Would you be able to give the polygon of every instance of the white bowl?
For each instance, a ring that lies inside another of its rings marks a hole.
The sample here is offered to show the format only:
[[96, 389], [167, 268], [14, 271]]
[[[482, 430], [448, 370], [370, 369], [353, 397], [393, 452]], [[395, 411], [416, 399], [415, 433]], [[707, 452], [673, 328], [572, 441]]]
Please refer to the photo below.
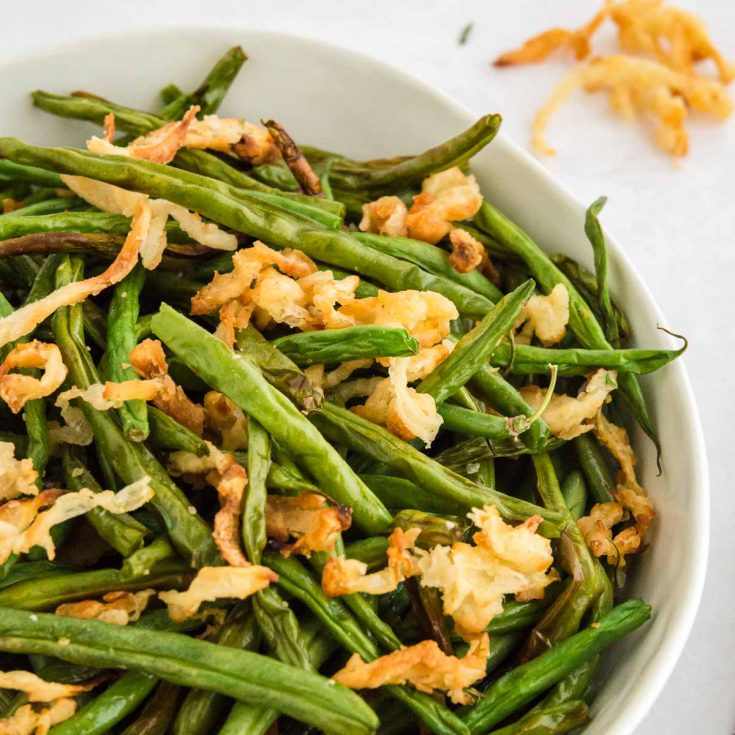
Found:
[[[53, 117], [32, 107], [28, 93], [38, 87], [61, 94], [81, 88], [139, 108], [157, 109], [157, 90], [172, 80], [184, 88], [194, 88], [214, 60], [228, 47], [239, 42], [251, 56], [226, 99], [222, 112], [257, 119], [270, 116], [283, 122], [298, 140], [358, 157], [379, 157], [419, 151], [455, 134], [473, 122], [478, 115], [434, 89], [382, 63], [341, 48], [287, 35], [242, 30], [194, 28], [120, 35], [76, 41], [42, 54], [7, 64], [0, 71], [1, 135], [16, 135], [39, 145], [80, 144], [92, 126]], [[641, 435], [636, 437], [642, 483], [648, 488], [659, 513], [651, 538], [651, 548], [636, 561], [627, 594], [642, 597], [654, 607], [653, 621], [610, 650], [587, 735], [626, 735], [633, 732], [663, 687], [682, 650], [697, 609], [704, 580], [708, 542], [708, 479], [703, 437], [684, 366], [676, 362], [642, 381], [663, 447], [663, 475], [656, 477], [654, 446]], [[563, 252], [591, 267], [591, 252], [583, 232], [584, 208], [535, 161], [502, 135], [471, 162], [485, 194], [550, 252]], [[655, 327], [665, 319], [621, 247], [608, 238], [611, 261], [611, 288], [631, 319], [635, 344], [650, 347], [671, 347], [673, 341]]]

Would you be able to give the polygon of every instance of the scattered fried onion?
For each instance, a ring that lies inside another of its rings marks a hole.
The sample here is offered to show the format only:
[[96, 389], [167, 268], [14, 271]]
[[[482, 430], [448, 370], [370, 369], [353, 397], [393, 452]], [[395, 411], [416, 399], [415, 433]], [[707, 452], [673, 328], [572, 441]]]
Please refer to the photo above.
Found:
[[24, 495], [35, 495], [39, 492], [36, 483], [39, 475], [34, 468], [32, 458], [15, 459], [15, 446], [11, 442], [0, 441], [0, 501], [9, 500]]
[[114, 591], [104, 594], [101, 601], [91, 599], [62, 604], [57, 607], [55, 613], [59, 615], [100, 621], [123, 626], [131, 622], [137, 621], [145, 610], [151, 597], [157, 593], [154, 589], [147, 589], [136, 592]]
[[150, 226], [151, 212], [147, 202], [141, 202], [135, 210], [131, 229], [118, 255], [108, 268], [99, 275], [80, 281], [69, 283], [37, 301], [24, 305], [11, 314], [0, 319], [0, 347], [5, 345], [29, 333], [60, 307], [76, 304], [91, 296], [97, 295], [106, 288], [119, 282], [131, 271], [137, 261], [140, 248], [147, 235]]
[[414, 197], [412, 206], [408, 212], [406, 221], [409, 237], [434, 244], [450, 233], [453, 222], [470, 219], [477, 213], [482, 203], [482, 196], [474, 176], [464, 174], [458, 166], [429, 176], [422, 183], [422, 192]]
[[2, 200], [2, 213], [5, 214], [16, 211], [20, 209], [24, 206], [22, 202], [12, 198], [13, 197], [4, 197]]
[[[544, 420], [553, 434], [565, 440], [570, 440], [594, 428], [594, 423], [589, 421], [594, 418], [611, 392], [617, 388], [617, 372], [598, 369], [590, 377], [576, 397], [554, 393], [542, 415]], [[542, 406], [547, 390], [535, 385], [522, 387], [520, 393], [533, 409], [537, 409]]]
[[[95, 493], [86, 488], [76, 492], [62, 494], [62, 490], [47, 490], [39, 493], [36, 497], [24, 500], [11, 500], [0, 506], [0, 564], [12, 554], [28, 553], [33, 546], [40, 546], [45, 550], [49, 559], [55, 559], [55, 547], [50, 532], [53, 526], [86, 513], [94, 508], [100, 507], [114, 514], [127, 513], [140, 507], [153, 497], [154, 492], [150, 485], [150, 478], [146, 476], [126, 486], [116, 493], [111, 490]], [[49, 509], [40, 512], [45, 506]]]
[[407, 441], [418, 436], [428, 448], [436, 436], [443, 421], [437, 410], [434, 398], [430, 394], [419, 393], [413, 388], [408, 387], [408, 376], [409, 358], [391, 358], [389, 376], [380, 383], [369, 397], [364, 405], [353, 407], [353, 411], [364, 418], [384, 426], [395, 435]]
[[612, 528], [623, 519], [624, 510], [619, 502], [608, 502], [594, 505], [590, 510], [590, 514], [579, 519], [577, 524], [584, 537], [585, 542], [592, 553], [597, 557], [606, 556], [609, 564], [622, 568], [625, 566], [625, 556], [638, 550], [641, 544], [641, 539], [635, 526], [624, 529], [613, 538]]
[[217, 391], [210, 391], [204, 395], [203, 404], [207, 427], [218, 433], [221, 439], [220, 446], [227, 451], [235, 451], [248, 448], [247, 418], [241, 409], [230, 399]]
[[455, 270], [461, 273], [467, 273], [477, 268], [482, 263], [485, 256], [485, 250], [483, 245], [467, 231], [460, 228], [455, 227], [451, 229], [449, 236], [452, 248], [452, 252], [449, 258], [449, 262]]
[[410, 290], [391, 292], [380, 290], [377, 296], [357, 299], [341, 308], [340, 313], [351, 318], [354, 325], [369, 325], [403, 327], [419, 341], [421, 348], [433, 346], [449, 335], [450, 329], [450, 322], [458, 317], [458, 311], [452, 302], [442, 295], [435, 292]]
[[586, 58], [591, 52], [590, 39], [608, 16], [617, 25], [620, 48], [627, 53], [650, 56], [675, 71], [694, 74], [694, 64], [710, 58], [717, 67], [720, 81], [726, 84], [735, 79], [735, 68], [725, 60], [708, 36], [704, 23], [693, 14], [685, 10], [664, 4], [663, 0], [625, 0], [621, 2], [609, 2], [583, 27], [575, 31], [559, 28], [553, 28], [526, 41], [522, 48], [501, 55], [495, 62], [496, 66], [514, 65], [544, 61], [557, 49], [572, 50], [578, 61]]
[[441, 590], [444, 613], [454, 619], [457, 631], [469, 641], [483, 632], [494, 616], [501, 612], [504, 594], [515, 594], [517, 599], [534, 599], [543, 597], [545, 587], [557, 577], [554, 573], [546, 573], [553, 561], [550, 541], [535, 533], [542, 519], [537, 515], [514, 527], [504, 524], [495, 506], [485, 506], [482, 510], [475, 509], [467, 515], [479, 529], [473, 536], [475, 546], [456, 541], [452, 546], [435, 546], [430, 552], [416, 551], [422, 586], [435, 587]]
[[[308, 557], [315, 551], [334, 551], [336, 542], [341, 532], [347, 530], [351, 524], [351, 509], [343, 505], [331, 506], [323, 496], [315, 493], [305, 493], [294, 497], [268, 495], [266, 503], [265, 514], [267, 535], [278, 542], [281, 553], [287, 557], [292, 554], [301, 554]], [[288, 543], [291, 538], [296, 538], [295, 543]]]
[[24, 670], [16, 670], [7, 672], [0, 671], [0, 688], [21, 691], [25, 693], [31, 702], [51, 702], [58, 699], [73, 697], [92, 689], [100, 683], [97, 679], [83, 684], [74, 684], [47, 682], [31, 672]]
[[571, 71], [553, 90], [549, 99], [537, 114], [533, 128], [533, 146], [541, 153], [552, 156], [554, 151], [545, 141], [545, 133], [550, 117], [569, 97], [580, 86], [590, 92], [609, 90], [611, 108], [622, 115], [631, 119], [639, 113], [651, 113], [658, 121], [654, 136], [660, 147], [676, 156], [684, 156], [688, 150], [688, 137], [685, 124], [689, 108], [721, 119], [727, 118], [732, 113], [732, 103], [725, 88], [720, 82], [675, 71], [655, 61], [619, 56], [596, 58]]
[[191, 106], [180, 120], [169, 123], [149, 133], [134, 140], [126, 146], [115, 146], [112, 142], [114, 135], [115, 120], [113, 114], [110, 125], [108, 125], [109, 114], [105, 119], [104, 138], [92, 137], [86, 143], [87, 150], [96, 154], [116, 155], [130, 157], [160, 163], [168, 163], [173, 159], [180, 148], [184, 146], [188, 130], [200, 109], [198, 106]]
[[359, 224], [359, 229], [364, 232], [371, 232], [389, 236], [408, 236], [408, 230], [406, 222], [407, 208], [401, 199], [396, 196], [383, 196], [376, 200], [362, 205], [362, 218]]
[[[220, 118], [216, 115], [206, 115], [200, 120], [195, 117], [200, 110], [199, 106], [191, 106], [180, 120], [168, 123], [134, 140], [126, 146], [114, 146], [106, 122], [104, 138], [93, 137], [87, 141], [87, 148], [91, 153], [124, 156], [165, 164], [171, 162], [180, 148], [207, 149], [228, 153], [233, 152], [241, 158], [255, 165], [272, 162], [278, 159], [279, 151], [267, 130], [246, 121], [232, 118]], [[114, 135], [114, 116], [112, 122], [112, 135]]]
[[656, 514], [644, 488], [638, 483], [635, 470], [637, 459], [631, 445], [627, 431], [609, 421], [600, 411], [595, 420], [595, 433], [600, 442], [607, 448], [619, 464], [620, 469], [617, 478], [616, 498], [623, 507], [631, 512], [635, 519], [638, 533], [642, 541]]
[[592, 36], [606, 18], [608, 11], [607, 7], [597, 13], [591, 21], [578, 30], [573, 31], [562, 28], [553, 28], [527, 40], [521, 48], [501, 54], [495, 61], [494, 65], [499, 67], [541, 62], [545, 60], [553, 53], [558, 50], [570, 50], [578, 61], [585, 59], [591, 51], [590, 40]]
[[484, 633], [472, 642], [466, 655], [460, 659], [452, 655], [444, 654], [434, 640], [425, 640], [413, 646], [405, 647], [367, 663], [357, 654], [353, 654], [343, 669], [332, 675], [334, 680], [352, 689], [371, 689], [390, 684], [410, 684], [420, 691], [430, 693], [438, 690], [447, 692], [452, 702], [456, 704], [467, 704], [471, 699], [464, 690], [485, 676], [486, 662], [489, 652], [489, 635]]
[[203, 602], [225, 598], [244, 599], [278, 580], [278, 575], [267, 567], [252, 565], [235, 567], [228, 566], [204, 567], [199, 570], [187, 590], [183, 592], [172, 590], [159, 593], [159, 597], [168, 607], [169, 617], [177, 622], [193, 617]]
[[559, 282], [548, 295], [532, 295], [524, 307], [516, 327], [523, 325], [523, 329], [516, 337], [516, 341], [520, 344], [530, 344], [534, 333], [544, 346], [551, 346], [561, 341], [566, 333], [566, 326], [569, 320], [569, 295], [565, 285]]
[[237, 237], [222, 230], [215, 223], [204, 223], [199, 215], [169, 201], [160, 199], [151, 199], [145, 194], [128, 190], [103, 182], [79, 176], [62, 175], [63, 182], [80, 197], [102, 211], [130, 217], [143, 202], [149, 202], [151, 222], [141, 244], [140, 252], [143, 265], [148, 269], [154, 269], [159, 264], [167, 244], [165, 225], [169, 216], [176, 220], [183, 231], [200, 244], [214, 249], [233, 250], [237, 249]]
[[156, 407], [198, 435], [202, 436], [205, 414], [203, 408], [189, 399], [180, 386], [176, 385], [168, 373], [168, 368], [164, 352], [160, 342], [149, 338], [139, 343], [130, 353], [130, 362], [138, 375], [146, 380], [155, 379], [158, 384], [158, 390], [153, 402]]
[[420, 533], [420, 529], [414, 528], [405, 531], [397, 527], [391, 534], [387, 553], [388, 566], [377, 572], [367, 574], [368, 565], [360, 561], [339, 556], [329, 557], [322, 573], [322, 588], [325, 594], [332, 597], [362, 592], [375, 595], [388, 593], [396, 589], [401, 581], [418, 573], [414, 558], [410, 553]]
[[11, 716], [0, 720], [0, 735], [47, 735], [51, 727], [67, 720], [75, 714], [77, 707], [76, 701], [71, 698], [59, 698], [40, 709], [30, 704], [21, 705]]

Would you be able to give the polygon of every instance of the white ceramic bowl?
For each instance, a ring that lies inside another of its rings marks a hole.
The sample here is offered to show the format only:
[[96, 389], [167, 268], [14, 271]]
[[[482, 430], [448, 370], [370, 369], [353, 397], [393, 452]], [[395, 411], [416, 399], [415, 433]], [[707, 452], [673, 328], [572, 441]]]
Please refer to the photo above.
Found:
[[[193, 88], [212, 63], [229, 45], [242, 44], [250, 58], [229, 94], [221, 111], [255, 120], [268, 116], [282, 121], [298, 140], [358, 157], [379, 157], [419, 151], [455, 134], [473, 122], [478, 115], [425, 84], [375, 60], [323, 43], [272, 33], [203, 28], [112, 36], [78, 41], [7, 65], [0, 72], [0, 135], [15, 135], [41, 145], [80, 144], [92, 127], [51, 116], [32, 108], [28, 92], [39, 87], [59, 94], [82, 88], [139, 108], [156, 109], [158, 89], [172, 80], [184, 88]], [[625, 735], [632, 733], [659, 693], [675, 665], [693, 622], [704, 580], [708, 541], [708, 484], [705, 452], [699, 421], [686, 373], [678, 362], [641, 381], [663, 444], [663, 475], [656, 477], [654, 448], [643, 436], [636, 436], [642, 483], [648, 488], [658, 511], [649, 550], [636, 561], [627, 594], [645, 598], [654, 608], [653, 621], [613, 648], [607, 657], [588, 735]], [[584, 207], [550, 176], [546, 169], [501, 135], [471, 163], [485, 194], [549, 251], [566, 253], [591, 267], [590, 249], [583, 232]], [[608, 239], [611, 258], [611, 288], [629, 315], [637, 346], [671, 347], [671, 339], [655, 329], [657, 322], [665, 323], [658, 307], [620, 246]]]

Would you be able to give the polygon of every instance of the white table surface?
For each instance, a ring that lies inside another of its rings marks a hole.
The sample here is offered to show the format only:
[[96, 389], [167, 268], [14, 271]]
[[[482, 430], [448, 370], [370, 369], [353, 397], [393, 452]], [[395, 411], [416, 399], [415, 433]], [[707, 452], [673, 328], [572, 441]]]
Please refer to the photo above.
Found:
[[[735, 351], [732, 322], [735, 311], [735, 207], [732, 200], [735, 163], [735, 124], [712, 125], [705, 121], [691, 122], [690, 155], [678, 166], [652, 146], [645, 126], [613, 119], [602, 96], [584, 96], [566, 106], [552, 122], [548, 137], [559, 153], [543, 163], [585, 203], [604, 193], [609, 197], [603, 221], [628, 252], [666, 314], [670, 328], [691, 338], [685, 361], [697, 396], [707, 441], [712, 483], [712, 527], [709, 572], [702, 604], [690, 641], [667, 687], [638, 731], [642, 735], [672, 734], [731, 735], [735, 726], [735, 557], [735, 491], [731, 485], [735, 471], [731, 413], [735, 407]], [[285, 31], [345, 45], [394, 64], [450, 93], [479, 113], [502, 111], [504, 131], [527, 149], [533, 113], [568, 65], [562, 61], [504, 71], [492, 69], [488, 62], [501, 51], [512, 48], [529, 35], [554, 25], [574, 27], [586, 21], [600, 4], [578, 0], [551, 3], [544, 0], [381, 1], [275, 0], [256, 3], [243, 0], [148, 0], [144, 3], [79, 0], [72, 2], [27, 0], [3, 3], [0, 30], [0, 60], [99, 32], [203, 24]], [[709, 22], [717, 42], [730, 58], [735, 58], [735, 3], [718, 0], [686, 0]], [[469, 22], [475, 23], [466, 45], [457, 45], [459, 32]], [[671, 539], [670, 543], [686, 543], [686, 539]], [[612, 43], [610, 34], [599, 43]]]

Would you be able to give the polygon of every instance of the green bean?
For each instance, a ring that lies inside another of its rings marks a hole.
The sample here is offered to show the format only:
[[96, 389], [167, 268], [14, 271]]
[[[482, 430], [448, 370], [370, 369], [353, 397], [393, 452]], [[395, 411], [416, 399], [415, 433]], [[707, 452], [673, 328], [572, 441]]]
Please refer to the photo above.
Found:
[[270, 384], [290, 397], [299, 407], [308, 412], [319, 407], [323, 399], [322, 391], [308, 380], [301, 370], [285, 355], [272, 345], [250, 324], [246, 329], [238, 330], [236, 338], [236, 348], [260, 369]]
[[495, 348], [514, 325], [524, 305], [533, 293], [535, 285], [533, 280], [529, 280], [511, 293], [503, 297], [487, 314], [478, 325], [460, 339], [451, 353], [426, 377], [417, 385], [417, 392], [431, 394], [437, 404], [441, 404], [469, 381], [477, 371], [488, 359]]
[[504, 727], [492, 731], [489, 735], [561, 735], [582, 725], [590, 720], [587, 704], [581, 700], [571, 700], [564, 703], [552, 706], [542, 705], [534, 708], [519, 720]]
[[562, 485], [562, 492], [567, 506], [573, 519], [577, 520], [585, 515], [587, 503], [587, 489], [583, 475], [579, 470], [574, 470], [567, 475]]
[[55, 726], [49, 731], [49, 735], [76, 735], [80, 733], [87, 735], [105, 735], [112, 727], [134, 711], [152, 692], [158, 681], [157, 677], [142, 672], [132, 671], [126, 673], [93, 700], [78, 710], [73, 717]]
[[149, 443], [157, 449], [171, 451], [187, 451], [199, 456], [205, 456], [209, 454], [209, 448], [206, 441], [186, 427], [180, 424], [174, 419], [152, 406], [148, 406], [148, 415], [150, 430]]
[[310, 414], [309, 418], [327, 437], [356, 451], [388, 464], [398, 473], [426, 490], [456, 505], [458, 511], [463, 512], [488, 504], [495, 505], [506, 520], [521, 521], [533, 515], [541, 515], [546, 521], [540, 528], [543, 533], [554, 535], [558, 534], [556, 523], [561, 519], [558, 513], [530, 504], [476, 484], [449, 470], [377, 425], [349, 411], [326, 402], [319, 410]]
[[317, 363], [326, 364], [381, 357], [398, 357], [416, 355], [419, 350], [419, 343], [405, 329], [399, 328], [375, 326], [360, 326], [337, 329], [297, 333], [276, 339], [272, 344], [301, 367]]
[[[138, 379], [137, 373], [130, 363], [130, 354], [137, 344], [135, 329], [139, 313], [139, 297], [145, 283], [146, 272], [140, 262], [127, 276], [114, 287], [107, 315], [107, 352], [109, 367], [109, 381], [118, 382]], [[149, 433], [147, 406], [144, 400], [130, 400], [123, 403], [118, 412], [124, 434], [129, 439], [136, 442], [144, 441]]]
[[17, 218], [23, 218], [64, 213], [70, 210], [78, 208], [84, 205], [83, 201], [76, 197], [58, 197], [27, 205], [3, 215], [1, 219], [13, 220]]
[[14, 566], [0, 582], [0, 590], [4, 589], [20, 582], [30, 579], [37, 579], [58, 574], [62, 574], [73, 571], [73, 567], [63, 565], [55, 561], [43, 560], [25, 561]]
[[462, 718], [472, 733], [480, 734], [485, 732], [532, 700], [582, 663], [647, 621], [650, 616], [650, 607], [639, 600], [628, 600], [615, 608], [598, 622], [597, 627], [590, 627], [560, 642], [536, 658], [511, 670], [498, 679], [484, 694], [475, 707], [468, 711]]
[[212, 388], [225, 394], [247, 413], [256, 419], [277, 442], [286, 447], [292, 456], [319, 480], [325, 492], [339, 502], [351, 506], [355, 523], [369, 533], [377, 533], [391, 522], [391, 516], [380, 502], [353, 472], [336, 451], [285, 396], [269, 385], [258, 368], [246, 358], [236, 354], [210, 333], [164, 304], [152, 322], [153, 331], [170, 349]]
[[15, 453], [17, 456], [26, 455], [28, 444], [28, 436], [17, 434], [13, 432], [0, 431], [0, 441], [3, 442], [13, 443]]
[[[249, 735], [263, 735], [278, 718], [278, 713], [264, 706], [236, 702], [223, 726], [219, 731], [219, 735], [241, 735], [245, 732]], [[308, 623], [301, 626], [308, 649], [310, 663], [314, 670], [318, 670], [334, 650], [335, 646], [334, 640], [318, 628], [311, 626], [313, 630], [308, 631]]]
[[[163, 521], [172, 540], [181, 553], [192, 560], [195, 567], [218, 562], [219, 556], [208, 526], [199, 516], [190, 512], [191, 505], [186, 497], [171, 479], [166, 471], [144, 445], [127, 440], [114, 418], [106, 412], [96, 410], [83, 400], [80, 407], [93, 430], [98, 448], [105, 447], [104, 453], [117, 474], [127, 484], [148, 476], [155, 493], [151, 502]], [[52, 318], [55, 340], [60, 349], [73, 384], [83, 389], [98, 381], [95, 369], [85, 345], [80, 315], [80, 305], [58, 309]], [[63, 285], [65, 280], [71, 278], [71, 268], [68, 260], [57, 270], [57, 285]]]
[[197, 105], [201, 108], [200, 115], [207, 115], [216, 113], [229, 89], [248, 57], [240, 46], [233, 46], [217, 61], [203, 81], [191, 95], [187, 95], [173, 99], [160, 114], [168, 120], [178, 119], [190, 105]]
[[[606, 338], [603, 330], [588, 305], [567, 277], [526, 233], [496, 209], [485, 200], [475, 220], [476, 224], [505, 245], [524, 260], [538, 282], [547, 293], [560, 282], [566, 287], [569, 297], [569, 324], [572, 330], [584, 347], [598, 349], [609, 349], [611, 345]], [[622, 373], [619, 377], [619, 387], [638, 422], [655, 444], [660, 458], [660, 447], [639, 383], [632, 373]]]
[[101, 595], [109, 591], [128, 590], [133, 591], [152, 587], [166, 589], [181, 588], [186, 586], [190, 578], [190, 569], [183, 562], [173, 560], [161, 562], [149, 568], [147, 574], [133, 574], [124, 569], [98, 569], [87, 571], [61, 573], [18, 582], [0, 591], [0, 605], [10, 608], [19, 608], [32, 611], [52, 610], [61, 603], [75, 601]]
[[369, 734], [377, 728], [377, 718], [359, 696], [319, 675], [292, 667], [255, 653], [225, 647], [173, 633], [143, 630], [133, 626], [120, 626], [68, 617], [3, 609], [0, 618], [0, 650], [18, 653], [39, 653], [86, 665], [123, 667], [156, 675], [175, 684], [205, 688], [246, 701], [269, 705], [287, 715], [318, 726], [331, 735], [347, 732]]
[[389, 161], [383, 165], [371, 163], [356, 166], [335, 161], [330, 170], [330, 176], [333, 186], [349, 191], [381, 190], [386, 189], [395, 190], [416, 184], [431, 174], [464, 163], [493, 140], [500, 126], [501, 120], [500, 115], [487, 115], [482, 117], [466, 131], [419, 155], [395, 162]]
[[437, 545], [450, 546], [464, 537], [470, 526], [470, 522], [466, 518], [450, 515], [429, 513], [415, 509], [405, 509], [396, 513], [393, 526], [408, 530], [415, 527], [421, 530], [416, 542], [418, 547], [428, 550]]
[[33, 147], [11, 138], [0, 138], [0, 155], [22, 162], [30, 162], [65, 173], [86, 176], [169, 200], [192, 209], [213, 220], [276, 246], [298, 248], [314, 259], [351, 270], [394, 290], [410, 289], [438, 291], [454, 302], [460, 312], [469, 316], [483, 316], [492, 305], [488, 299], [446, 278], [428, 273], [415, 265], [363, 247], [350, 233], [320, 227], [319, 223], [265, 200], [256, 192], [248, 192], [211, 179], [165, 166], [135, 159], [94, 155], [80, 150]]
[[593, 249], [596, 275], [598, 287], [598, 306], [602, 319], [602, 325], [607, 341], [617, 349], [620, 345], [620, 337], [608, 287], [608, 262], [605, 238], [598, 216], [607, 201], [605, 197], [600, 197], [590, 205], [586, 212], [585, 221], [585, 233]]
[[578, 461], [581, 468], [592, 498], [598, 503], [613, 502], [615, 485], [611, 474], [606, 464], [602, 451], [597, 442], [588, 432], [574, 439], [573, 443]]
[[491, 635], [518, 631], [527, 628], [536, 623], [543, 613], [547, 610], [566, 588], [563, 583], [554, 583], [546, 588], [544, 598], [537, 600], [520, 602], [513, 600], [506, 601], [503, 606], [503, 611], [492, 619], [487, 629]]
[[152, 696], [147, 702], [139, 716], [123, 730], [122, 735], [165, 735], [174, 719], [181, 695], [181, 687], [164, 681], [158, 684]]
[[124, 237], [130, 228], [130, 220], [122, 215], [116, 215], [94, 212], [65, 212], [60, 213], [30, 216], [26, 215], [19, 215], [8, 219], [0, 216], [0, 240], [4, 241], [39, 233], [97, 233]]
[[400, 237], [391, 237], [370, 233], [355, 233], [354, 237], [364, 245], [376, 251], [413, 263], [430, 273], [442, 276], [456, 282], [485, 297], [494, 303], [500, 300], [503, 295], [497, 287], [477, 269], [465, 273], [457, 271], [450, 262], [448, 254], [438, 247], [421, 241]]
[[559, 377], [583, 376], [598, 367], [639, 374], [646, 374], [660, 369], [681, 355], [687, 348], [686, 342], [679, 350], [639, 349], [616, 349], [592, 350], [573, 348], [554, 349], [523, 345], [512, 346], [506, 343], [498, 345], [491, 358], [491, 365], [508, 370], [512, 373], [524, 375], [549, 374], [551, 364], [557, 365]]
[[[279, 574], [279, 586], [308, 606], [342, 647], [353, 653], [357, 653], [365, 660], [373, 660], [379, 655], [376, 645], [360, 624], [351, 615], [341, 600], [327, 598], [307, 570], [293, 557], [285, 559], [278, 554], [269, 553], [264, 555], [264, 562]], [[389, 686], [385, 689], [409, 707], [438, 735], [465, 732], [461, 723], [450, 711], [428, 696], [405, 687]]]
[[386, 562], [386, 554], [388, 547], [388, 538], [381, 536], [377, 536], [359, 540], [351, 543], [344, 548], [344, 553], [347, 558], [355, 559], [366, 564], [369, 570], [384, 566]]
[[253, 600], [253, 612], [266, 643], [272, 654], [279, 660], [301, 669], [313, 671], [305, 642], [302, 637], [297, 618], [289, 605], [281, 596], [275, 588], [267, 588], [258, 592]]
[[[123, 556], [127, 557], [143, 546], [147, 530], [129, 514], [114, 514], [102, 508], [95, 508], [86, 513], [85, 518], [101, 537]], [[62, 448], [62, 465], [65, 485], [67, 489], [76, 491], [87, 488], [95, 492], [102, 492], [101, 488], [87, 468], [85, 462], [86, 458], [82, 449], [65, 444]]]
[[250, 416], [248, 423], [248, 485], [242, 513], [242, 534], [245, 551], [251, 563], [259, 564], [261, 554], [267, 543], [266, 525], [265, 520], [266, 487], [268, 475], [271, 467], [271, 455], [270, 438], [261, 425]]
[[[519, 392], [495, 370], [486, 365], [482, 365], [475, 373], [471, 382], [472, 386], [497, 410], [509, 417], [518, 416], [528, 418], [534, 417], [536, 413]], [[537, 417], [530, 424], [527, 429], [520, 434], [520, 441], [532, 450], [538, 450], [548, 445], [550, 438], [548, 427], [541, 417]]]
[[452, 513], [465, 508], [457, 503], [429, 492], [418, 485], [404, 478], [387, 475], [373, 474], [360, 474], [361, 478], [365, 483], [388, 508], [395, 509], [419, 509], [427, 512]]
[[[571, 257], [558, 253], [551, 256], [551, 260], [569, 279], [601, 320], [602, 316], [598, 309], [598, 283], [595, 275]], [[620, 336], [624, 339], [630, 336], [632, 330], [627, 316], [618, 303], [612, 300], [612, 307]]]
[[58, 175], [43, 169], [16, 164], [10, 161], [4, 160], [0, 160], [0, 177], [7, 177], [13, 180], [35, 185], [54, 188], [64, 188], [63, 183]]
[[[228, 697], [218, 693], [202, 689], [191, 689], [184, 699], [172, 727], [172, 735], [208, 735], [216, 730], [216, 726], [223, 719], [229, 701]], [[253, 615], [249, 614], [245, 605], [238, 605], [232, 610], [224, 624], [217, 633], [214, 642], [219, 645], [248, 650], [257, 650], [260, 642], [260, 631]]]

